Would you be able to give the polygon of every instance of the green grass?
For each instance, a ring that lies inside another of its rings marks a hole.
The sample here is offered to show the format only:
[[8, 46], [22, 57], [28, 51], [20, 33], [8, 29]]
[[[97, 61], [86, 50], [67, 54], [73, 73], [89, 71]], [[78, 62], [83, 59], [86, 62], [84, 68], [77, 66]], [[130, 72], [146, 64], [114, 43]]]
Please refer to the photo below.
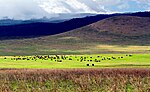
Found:
[[[134, 55], [130, 57], [125, 54], [101, 54], [99, 55], [69, 55], [67, 56], [73, 60], [69, 60], [68, 58], [65, 60], [59, 59], [63, 61], [62, 62], [58, 62], [54, 60], [49, 60], [51, 59], [45, 60], [37, 59], [36, 61], [34, 60], [15, 60], [11, 60], [11, 58], [14, 58], [13, 56], [5, 56], [8, 59], [4, 59], [4, 56], [2, 56], [0, 58], [0, 68], [46, 68], [50, 69], [65, 68], [150, 68], [150, 54], [132, 54]], [[81, 57], [88, 57], [85, 62], [84, 59], [81, 63], [80, 60]], [[34, 57], [32, 56], [24, 56], [27, 58]], [[95, 62], [95, 59], [100, 60], [100, 62]], [[114, 57], [117, 59], [112, 59], [112, 57]], [[108, 60], [107, 58], [111, 58], [111, 60]], [[101, 60], [105, 58], [107, 60]], [[91, 62], [87, 60], [92, 60], [92, 62]], [[90, 66], [87, 66], [87, 64], [90, 64]], [[98, 56], [103, 56], [101, 57], [96, 57]], [[124, 57], [122, 58], [117, 58], [119, 57]], [[18, 56], [15, 57], [16, 58], [18, 58]], [[92, 58], [92, 59], [90, 58], [91, 56]], [[94, 64], [94, 66], [91, 65]], [[55, 57], [54, 55], [53, 57]], [[21, 58], [23, 58], [22, 56]]]

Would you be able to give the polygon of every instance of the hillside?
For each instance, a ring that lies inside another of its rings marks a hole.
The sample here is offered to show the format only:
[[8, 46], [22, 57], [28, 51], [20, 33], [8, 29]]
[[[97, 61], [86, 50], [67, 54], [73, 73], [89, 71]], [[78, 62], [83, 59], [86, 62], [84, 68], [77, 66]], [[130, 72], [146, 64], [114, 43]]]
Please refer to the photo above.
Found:
[[115, 44], [130, 45], [128, 44], [135, 45], [149, 45], [150, 43], [150, 39], [149, 41], [150, 35], [150, 18], [148, 17], [144, 17], [126, 16], [114, 16], [116, 17], [111, 17], [97, 22], [87, 26], [80, 28], [76, 29], [72, 31], [61, 34], [58, 36], [68, 36], [75, 37], [91, 41], [98, 42], [102, 42], [106, 44]]
[[0, 55], [25, 55], [46, 54], [81, 54], [102, 53], [150, 53], [150, 18], [148, 17], [125, 16], [114, 16], [116, 17], [111, 17], [86, 26], [63, 33], [55, 35], [47, 36], [43, 36], [34, 38], [22, 39], [17, 39], [1, 40], [0, 43]]
[[[92, 23], [94, 23], [103, 19], [116, 16], [135, 16], [144, 17], [148, 17], [150, 16], [150, 12], [136, 12], [138, 13], [118, 14], [103, 14], [95, 15], [85, 14], [81, 14], [82, 16], [86, 16], [87, 17], [75, 18], [80, 15], [76, 15], [75, 15], [73, 19], [67, 20], [60, 20], [56, 18], [57, 21], [50, 21], [50, 20], [46, 18], [40, 19], [35, 19], [20, 21], [22, 20], [14, 20], [8, 19], [0, 20], [0, 39], [3, 38], [11, 39], [12, 38], [16, 38], [16, 36], [20, 37], [21, 38], [36, 37], [43, 36], [52, 35], [65, 32], [78, 28], [88, 25]], [[64, 17], [69, 18], [70, 15], [63, 15]]]
[[[85, 26], [103, 19], [113, 16], [116, 16], [114, 15], [98, 15], [92, 16], [93, 15], [81, 18], [75, 18], [68, 20], [63, 21], [59, 20], [60, 22], [53, 21], [49, 22], [45, 21], [41, 20], [34, 20], [36, 21], [32, 20], [22, 21], [16, 20], [18, 21], [10, 20], [8, 22], [7, 24], [7, 20], [0, 21], [0, 38], [15, 38], [17, 36], [21, 38], [28, 37], [26, 38], [31, 37], [37, 37], [41, 36], [52, 35], [65, 32], [78, 28]], [[6, 25], [5, 23], [6, 21]]]

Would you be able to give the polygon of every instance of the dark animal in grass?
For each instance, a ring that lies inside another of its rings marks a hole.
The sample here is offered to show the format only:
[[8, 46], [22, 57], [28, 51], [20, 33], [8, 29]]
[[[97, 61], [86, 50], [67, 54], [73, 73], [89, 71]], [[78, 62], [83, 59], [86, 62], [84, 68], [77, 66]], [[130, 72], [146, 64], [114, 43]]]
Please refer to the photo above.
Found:
[[111, 60], [111, 58], [106, 58], [109, 60]]
[[83, 57], [82, 58], [81, 56], [80, 61], [83, 61]]
[[102, 62], [99, 60], [95, 60], [95, 62]]
[[64, 56], [60, 56], [62, 57], [60, 58], [64, 60], [66, 58]]
[[89, 66], [89, 64], [86, 65]]
[[91, 65], [94, 66], [94, 64]]
[[60, 58], [57, 54], [56, 57], [57, 59], [61, 59]]
[[72, 58], [69, 58], [69, 60], [72, 60]]
[[26, 58], [22, 58], [22, 60], [26, 60]]
[[95, 62], [99, 62], [99, 60], [95, 59]]
[[117, 59], [114, 57], [112, 57], [112, 59]]
[[129, 55], [129, 57], [133, 56], [134, 55]]
[[104, 60], [106, 60], [105, 56], [103, 59]]
[[62, 60], [57, 60], [57, 62], [62, 62]]

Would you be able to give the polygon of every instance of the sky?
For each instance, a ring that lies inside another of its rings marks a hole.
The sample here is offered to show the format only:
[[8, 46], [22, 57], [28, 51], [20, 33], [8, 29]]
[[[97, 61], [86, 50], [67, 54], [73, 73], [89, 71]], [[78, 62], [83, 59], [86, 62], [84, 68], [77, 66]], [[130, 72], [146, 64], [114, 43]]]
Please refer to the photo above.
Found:
[[0, 0], [0, 19], [2, 18], [6, 18], [6, 17], [14, 19], [27, 19], [36, 18], [36, 19], [44, 17], [44, 16], [50, 18], [59, 16], [60, 13], [69, 13], [73, 14], [78, 13], [94, 13], [103, 14], [118, 13], [133, 12], [146, 11], [150, 11], [150, 0]]

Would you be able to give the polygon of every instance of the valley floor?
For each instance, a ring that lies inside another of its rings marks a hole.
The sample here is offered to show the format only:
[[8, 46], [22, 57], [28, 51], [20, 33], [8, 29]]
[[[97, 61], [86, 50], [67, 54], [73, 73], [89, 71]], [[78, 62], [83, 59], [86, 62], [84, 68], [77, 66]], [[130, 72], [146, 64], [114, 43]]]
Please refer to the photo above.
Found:
[[44, 55], [26, 56], [0, 56], [0, 91], [3, 92], [150, 92], [150, 54], [97, 54], [93, 55], [48, 55], [42, 56]]
[[1, 56], [0, 59], [0, 68], [24, 68], [45, 69], [61, 69], [68, 68], [66, 69], [73, 68], [150, 68], [150, 54], [97, 54], [93, 55], [44, 55], [26, 56]]

